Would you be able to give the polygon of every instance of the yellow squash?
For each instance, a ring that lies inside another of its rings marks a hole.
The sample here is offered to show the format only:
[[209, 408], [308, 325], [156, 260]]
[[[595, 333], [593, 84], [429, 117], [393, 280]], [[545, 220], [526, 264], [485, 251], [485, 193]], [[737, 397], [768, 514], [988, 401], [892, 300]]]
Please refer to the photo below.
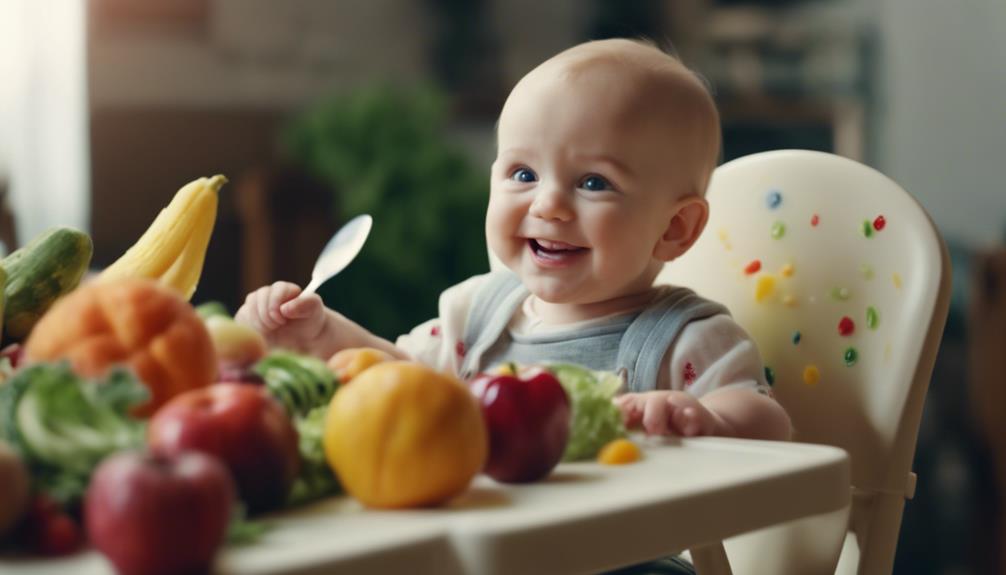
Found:
[[104, 281], [128, 277], [141, 277], [155, 279], [179, 292], [186, 299], [190, 299], [196, 288], [202, 272], [206, 251], [215, 224], [218, 201], [218, 190], [228, 181], [222, 174], [207, 178], [200, 178], [182, 187], [135, 244], [115, 262], [103, 271], [98, 279]]

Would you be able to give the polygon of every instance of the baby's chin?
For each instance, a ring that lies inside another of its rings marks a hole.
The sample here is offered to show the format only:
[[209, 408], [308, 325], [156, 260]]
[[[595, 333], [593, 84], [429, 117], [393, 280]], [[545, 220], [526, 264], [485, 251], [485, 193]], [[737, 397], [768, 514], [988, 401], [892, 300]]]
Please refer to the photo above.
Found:
[[529, 291], [538, 299], [551, 304], [581, 304], [590, 303], [590, 297], [576, 284], [579, 282], [572, 282], [568, 279], [548, 277], [533, 276], [529, 277], [518, 274]]

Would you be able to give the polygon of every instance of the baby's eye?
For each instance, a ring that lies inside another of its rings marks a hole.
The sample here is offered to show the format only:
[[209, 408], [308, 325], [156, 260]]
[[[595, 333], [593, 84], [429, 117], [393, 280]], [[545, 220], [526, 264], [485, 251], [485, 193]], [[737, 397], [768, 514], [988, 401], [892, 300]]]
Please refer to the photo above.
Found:
[[534, 172], [527, 168], [519, 168], [514, 170], [510, 177], [512, 179], [519, 182], [526, 183], [537, 181], [537, 177]]
[[604, 191], [613, 189], [613, 186], [603, 177], [596, 175], [588, 175], [580, 182], [580, 187], [589, 191]]

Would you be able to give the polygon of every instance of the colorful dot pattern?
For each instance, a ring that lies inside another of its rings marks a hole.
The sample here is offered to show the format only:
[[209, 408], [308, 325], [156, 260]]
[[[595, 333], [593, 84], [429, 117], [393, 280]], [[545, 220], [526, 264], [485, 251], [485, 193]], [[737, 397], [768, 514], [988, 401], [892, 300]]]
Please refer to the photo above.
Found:
[[[780, 286], [778, 278], [789, 279], [795, 275], [795, 265], [791, 262], [784, 264], [779, 270], [778, 276], [762, 273], [763, 259], [752, 259], [743, 268], [744, 275], [754, 278], [754, 298], [757, 303], [766, 303], [776, 294]], [[883, 213], [861, 220], [860, 231], [862, 236], [869, 239], [886, 229], [887, 221]], [[851, 338], [856, 332], [856, 324], [852, 317], [844, 315], [839, 318], [837, 326], [838, 336]], [[820, 369], [813, 363], [805, 365], [801, 376], [805, 383], [812, 386], [820, 382], [822, 378]], [[765, 196], [765, 206], [770, 210], [778, 210], [783, 204], [783, 194], [781, 189], [769, 189]], [[876, 306], [868, 305], [865, 312], [865, 326], [873, 332], [879, 328], [880, 314]], [[844, 366], [851, 367], [858, 363], [861, 354], [856, 347], [848, 346], [840, 352]], [[852, 298], [852, 290], [846, 286], [839, 285], [831, 288], [829, 295], [835, 302], [846, 302]], [[777, 219], [772, 222], [769, 235], [776, 240], [784, 240], [787, 234], [786, 221]], [[862, 280], [874, 280], [875, 271], [872, 265], [865, 262], [859, 265], [859, 274]], [[780, 301], [787, 307], [796, 307], [800, 299], [792, 293], [784, 293]], [[794, 329], [790, 335], [791, 344], [798, 347], [804, 336], [800, 329]], [[822, 220], [820, 213], [812, 213], [809, 222], [812, 228], [818, 228]], [[899, 273], [893, 272], [891, 276], [894, 287], [899, 290], [902, 286], [902, 280]], [[726, 230], [719, 230], [720, 239], [726, 249], [731, 250]], [[765, 377], [770, 384], [774, 383], [775, 374], [771, 367], [765, 366]], [[891, 345], [889, 341], [884, 348], [884, 358], [889, 360]], [[814, 294], [807, 294], [807, 301], [813, 305], [817, 299]], [[788, 289], [797, 286], [786, 283]], [[737, 266], [739, 262], [734, 261], [732, 265]]]
[[728, 251], [732, 251], [732, 245], [730, 241], [729, 236], [726, 230], [720, 229], [718, 232], [718, 236], [724, 248]]
[[776, 221], [771, 227], [770, 234], [773, 239], [780, 239], [784, 236], [786, 231], [786, 227], [784, 223]]
[[817, 366], [813, 365], [809, 365], [804, 368], [802, 376], [804, 383], [811, 385], [815, 385], [820, 382], [821, 376], [820, 371]]
[[876, 330], [879, 324], [879, 314], [875, 307], [869, 306], [866, 312], [866, 323], [868, 328], [872, 330]]
[[755, 286], [755, 300], [760, 303], [763, 302], [769, 298], [775, 293], [776, 285], [776, 278], [769, 274], [763, 274], [757, 279]]
[[850, 347], [845, 350], [843, 358], [846, 366], [850, 367], [856, 364], [858, 360], [858, 352], [854, 347]]
[[766, 205], [771, 209], [777, 209], [782, 203], [782, 193], [778, 190], [770, 190], [766, 197]]

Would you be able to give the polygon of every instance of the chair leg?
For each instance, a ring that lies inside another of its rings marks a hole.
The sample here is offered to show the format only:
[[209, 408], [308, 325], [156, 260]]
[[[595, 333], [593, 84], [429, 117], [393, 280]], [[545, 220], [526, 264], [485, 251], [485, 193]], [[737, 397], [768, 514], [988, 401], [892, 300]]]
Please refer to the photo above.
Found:
[[698, 575], [732, 575], [731, 568], [722, 541], [697, 547], [690, 550], [692, 560]]

